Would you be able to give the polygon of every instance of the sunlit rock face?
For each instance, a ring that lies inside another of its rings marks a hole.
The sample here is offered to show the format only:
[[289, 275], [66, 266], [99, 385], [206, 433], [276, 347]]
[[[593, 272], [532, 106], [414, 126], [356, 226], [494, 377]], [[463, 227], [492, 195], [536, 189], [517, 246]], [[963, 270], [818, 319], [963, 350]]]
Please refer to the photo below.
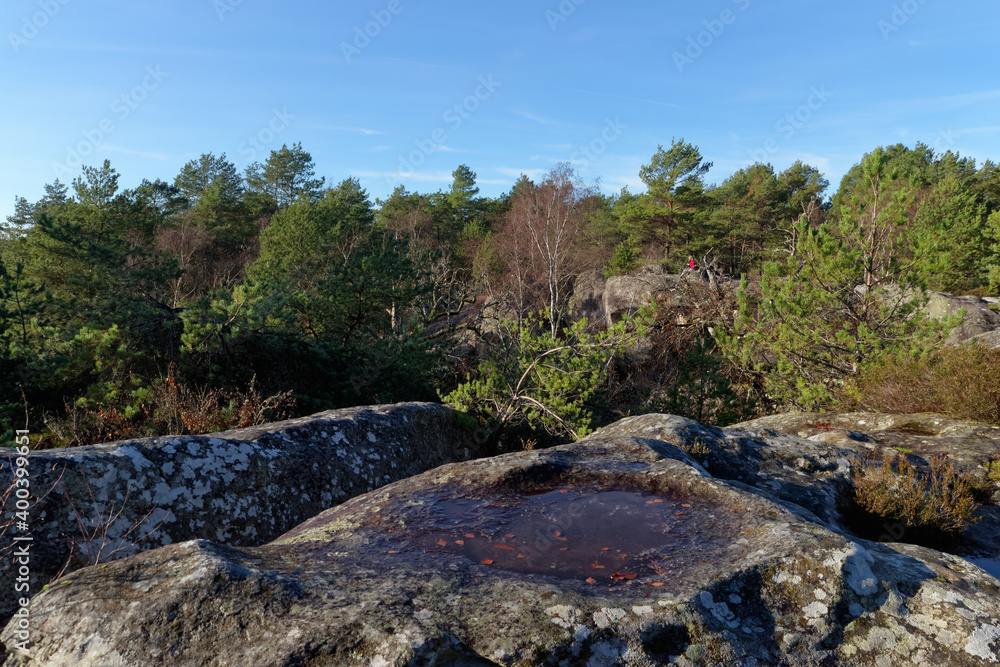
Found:
[[[624, 420], [573, 445], [446, 465], [352, 499], [309, 520], [261, 548], [232, 548], [201, 540], [167, 546], [114, 563], [73, 573], [32, 600], [34, 652], [13, 652], [7, 665], [659, 665], [988, 665], [1000, 660], [1000, 582], [961, 558], [923, 547], [862, 541], [845, 529], [838, 503], [859, 453], [854, 447], [750, 428], [716, 429], [677, 417], [649, 415]], [[11, 646], [12, 624], [1, 637]]]
[[[448, 462], [466, 460], [479, 453], [471, 432], [456, 425], [456, 414], [445, 406], [423, 403], [330, 410], [307, 417], [210, 435], [148, 438], [84, 447], [32, 452], [29, 461], [33, 498], [53, 490], [31, 510], [32, 551], [30, 573], [31, 593], [37, 592], [70, 561], [70, 568], [177, 542], [200, 538], [239, 547], [267, 543], [301, 522], [349, 498]], [[7, 557], [0, 564], [0, 588], [12, 591], [16, 573]], [[5, 623], [18, 603], [14, 594], [0, 596], [0, 617]], [[0, 478], [10, 478], [10, 459], [0, 456]], [[16, 531], [0, 536], [0, 548], [9, 547]]]
[[[948, 337], [948, 342], [955, 343], [1000, 330], [1000, 299], [995, 297], [957, 296], [948, 293], [930, 292], [924, 311], [930, 316], [938, 319], [951, 316], [962, 316], [958, 324]], [[988, 345], [991, 339], [985, 337], [980, 340]]]

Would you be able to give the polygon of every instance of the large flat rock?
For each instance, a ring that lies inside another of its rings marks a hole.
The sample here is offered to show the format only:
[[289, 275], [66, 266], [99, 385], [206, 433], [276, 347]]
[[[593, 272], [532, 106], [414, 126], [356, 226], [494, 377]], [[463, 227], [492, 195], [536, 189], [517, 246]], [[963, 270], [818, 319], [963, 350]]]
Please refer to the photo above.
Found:
[[[69, 562], [70, 570], [91, 562], [182, 541], [203, 539], [239, 547], [267, 543], [301, 522], [345, 500], [445, 463], [469, 459], [479, 453], [471, 433], [457, 425], [456, 413], [444, 406], [422, 403], [332, 410], [307, 417], [205, 436], [156, 437], [83, 447], [31, 452], [28, 460], [33, 499], [52, 488], [52, 492], [30, 509], [31, 544], [30, 591], [38, 591]], [[15, 571], [7, 557], [0, 564], [0, 589], [13, 590]], [[17, 605], [14, 594], [0, 596], [0, 615], [5, 623]], [[11, 548], [11, 539], [21, 533], [11, 530], [0, 538], [0, 554]], [[0, 477], [11, 476], [11, 456], [0, 457]]]
[[[14, 651], [5, 665], [603, 665], [988, 665], [1000, 661], [1000, 581], [961, 558], [922, 547], [861, 541], [842, 530], [824, 498], [835, 494], [856, 455], [839, 445], [747, 429], [717, 430], [677, 417], [649, 415], [626, 420], [573, 445], [447, 465], [356, 497], [305, 522], [264, 547], [233, 548], [202, 540], [172, 545], [66, 576], [31, 600], [32, 652]], [[15, 622], [0, 637], [13, 650]], [[706, 462], [702, 467], [682, 446]]]

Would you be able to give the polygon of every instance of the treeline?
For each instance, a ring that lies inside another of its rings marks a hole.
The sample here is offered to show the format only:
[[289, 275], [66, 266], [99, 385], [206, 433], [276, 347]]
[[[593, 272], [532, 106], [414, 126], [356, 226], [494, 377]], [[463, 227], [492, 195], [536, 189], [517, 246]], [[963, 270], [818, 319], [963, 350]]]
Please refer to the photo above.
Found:
[[[316, 175], [312, 157], [300, 145], [284, 146], [241, 174], [225, 155], [207, 154], [186, 164], [172, 182], [145, 180], [135, 189], [121, 189], [111, 164], [86, 168], [68, 187], [56, 180], [37, 203], [19, 197], [0, 244], [0, 407], [5, 424], [18, 429], [26, 420], [44, 445], [55, 446], [165, 433], [202, 432], [343, 406], [452, 396], [454, 403], [513, 393], [521, 403], [496, 402], [510, 424], [515, 413], [549, 422], [552, 433], [577, 434], [606, 416], [663, 406], [662, 376], [618, 399], [610, 381], [620, 382], [625, 329], [601, 335], [572, 326], [566, 311], [574, 280], [581, 272], [598, 268], [610, 277], [655, 262], [680, 272], [689, 256], [723, 274], [753, 277], [794, 274], [805, 250], [853, 233], [878, 245], [861, 275], [884, 280], [902, 265], [907, 285], [962, 292], [983, 292], [1000, 288], [1000, 168], [918, 145], [881, 148], [875, 174], [866, 155], [827, 200], [828, 183], [816, 168], [797, 162], [779, 173], [766, 163], [745, 167], [716, 185], [707, 182], [711, 167], [694, 145], [680, 140], [659, 149], [639, 172], [647, 191], [606, 196], [580, 180], [569, 164], [558, 164], [536, 182], [522, 176], [503, 197], [480, 197], [474, 171], [461, 165], [449, 189], [424, 194], [399, 187], [384, 201], [373, 201], [355, 178], [333, 184]], [[726, 402], [733, 375], [768, 372], [746, 360], [764, 352], [730, 349], [728, 370], [706, 327], [673, 352], [674, 379], [694, 378], [683, 360], [713, 370], [711, 400]], [[589, 386], [540, 374], [557, 347], [580, 355], [562, 360]], [[667, 323], [649, 314], [631, 331], [663, 336]], [[757, 379], [758, 398], [784, 399]], [[547, 398], [529, 391], [529, 375]], [[502, 324], [484, 325], [484, 312]]]

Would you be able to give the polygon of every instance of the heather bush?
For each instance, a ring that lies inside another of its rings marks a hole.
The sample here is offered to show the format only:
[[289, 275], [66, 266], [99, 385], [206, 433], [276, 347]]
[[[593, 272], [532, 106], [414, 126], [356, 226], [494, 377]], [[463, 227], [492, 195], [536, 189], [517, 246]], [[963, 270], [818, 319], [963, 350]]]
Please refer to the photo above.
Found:
[[945, 457], [937, 456], [931, 459], [929, 470], [921, 471], [904, 456], [883, 459], [880, 466], [869, 462], [853, 470], [854, 498], [859, 508], [882, 521], [894, 521], [923, 534], [958, 535], [974, 520], [972, 516], [978, 506], [973, 497], [969, 476], [957, 473]]

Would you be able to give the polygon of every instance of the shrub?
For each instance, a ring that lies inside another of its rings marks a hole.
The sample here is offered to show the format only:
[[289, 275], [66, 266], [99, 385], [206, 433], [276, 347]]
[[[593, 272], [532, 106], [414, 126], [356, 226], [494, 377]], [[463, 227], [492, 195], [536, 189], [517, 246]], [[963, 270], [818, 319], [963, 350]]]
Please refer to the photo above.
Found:
[[476, 418], [489, 431], [488, 446], [497, 451], [505, 431], [527, 426], [533, 432], [521, 434], [521, 439], [544, 439], [543, 433], [559, 438], [579, 439], [594, 430], [592, 400], [607, 385], [611, 361], [646, 333], [651, 315], [650, 309], [643, 309], [636, 316], [622, 320], [609, 329], [592, 334], [587, 332], [587, 320], [583, 319], [562, 330], [558, 338], [552, 336], [546, 323], [547, 313], [540, 313], [517, 322], [505, 321], [495, 330], [478, 368], [469, 373], [464, 382], [442, 398], [445, 403]]
[[929, 471], [922, 472], [904, 457], [884, 458], [880, 466], [870, 463], [852, 470], [855, 500], [862, 510], [883, 520], [897, 521], [924, 533], [957, 535], [975, 520], [972, 516], [978, 506], [973, 497], [968, 476], [956, 472], [953, 466], [942, 455], [931, 458]]
[[74, 406], [66, 405], [66, 414], [46, 420], [47, 433], [40, 439], [39, 447], [76, 446], [158, 435], [195, 435], [251, 426], [282, 418], [293, 403], [289, 391], [265, 397], [257, 390], [253, 379], [245, 391], [202, 387], [193, 388], [178, 381], [171, 372], [165, 379], [158, 381], [149, 389], [143, 388], [132, 393], [130, 405], [91, 405], [85, 402]]
[[902, 413], [937, 412], [953, 418], [1000, 424], [1000, 384], [997, 380], [1000, 375], [1000, 350], [991, 350], [978, 345], [948, 346], [922, 358], [908, 357], [884, 360], [862, 370], [854, 381], [851, 392], [858, 407], [877, 412]]

